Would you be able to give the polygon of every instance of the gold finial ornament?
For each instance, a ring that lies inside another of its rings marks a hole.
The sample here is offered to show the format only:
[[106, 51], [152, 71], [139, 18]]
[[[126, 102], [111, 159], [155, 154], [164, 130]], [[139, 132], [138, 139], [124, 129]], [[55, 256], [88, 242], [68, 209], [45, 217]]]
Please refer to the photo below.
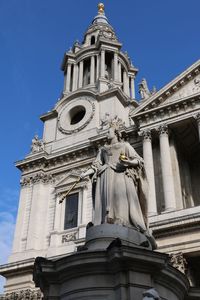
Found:
[[103, 3], [99, 3], [98, 6], [98, 13], [100, 14], [104, 14], [104, 4]]

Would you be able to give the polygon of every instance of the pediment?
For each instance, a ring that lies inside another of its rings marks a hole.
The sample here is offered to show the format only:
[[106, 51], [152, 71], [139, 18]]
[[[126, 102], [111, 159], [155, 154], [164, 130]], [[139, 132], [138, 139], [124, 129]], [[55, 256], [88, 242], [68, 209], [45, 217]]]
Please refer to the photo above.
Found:
[[64, 175], [63, 176], [57, 183], [55, 186], [55, 189], [59, 190], [60, 189], [65, 188], [63, 187], [68, 187], [74, 184], [79, 178], [79, 174], [74, 172], [70, 172], [70, 175], [69, 173]]
[[155, 109], [159, 109], [167, 105], [169, 106], [170, 104], [174, 105], [175, 103], [185, 99], [190, 98], [194, 95], [195, 96], [200, 94], [200, 60], [193, 64], [193, 65], [183, 72], [168, 84], [149, 98], [145, 100], [141, 101], [139, 107], [132, 111], [131, 114], [132, 117], [136, 116], [139, 114]]

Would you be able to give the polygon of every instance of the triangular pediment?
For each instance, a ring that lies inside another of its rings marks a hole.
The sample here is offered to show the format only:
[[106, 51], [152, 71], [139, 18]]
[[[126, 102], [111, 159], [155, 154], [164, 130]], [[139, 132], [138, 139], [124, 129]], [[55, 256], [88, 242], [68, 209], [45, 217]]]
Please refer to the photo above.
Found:
[[200, 94], [200, 60], [199, 60], [183, 72], [160, 90], [145, 100], [141, 101], [139, 107], [132, 111], [131, 116], [135, 116], [141, 113], [146, 112], [150, 110], [158, 108], [162, 108], [163, 106], [173, 104], [180, 101], [190, 97], [194, 95], [194, 96]]
[[[55, 186], [56, 189], [62, 189], [64, 187], [68, 187], [74, 184], [79, 178], [78, 173], [76, 172], [72, 172], [68, 173], [64, 175], [63, 176], [57, 183]], [[80, 172], [79, 173], [80, 175]]]

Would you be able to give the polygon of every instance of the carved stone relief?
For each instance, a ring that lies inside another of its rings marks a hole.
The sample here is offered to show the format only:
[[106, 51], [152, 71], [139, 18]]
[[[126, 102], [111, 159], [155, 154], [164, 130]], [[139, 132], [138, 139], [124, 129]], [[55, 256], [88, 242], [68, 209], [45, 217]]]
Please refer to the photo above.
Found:
[[177, 269], [184, 274], [186, 273], [187, 267], [187, 262], [185, 258], [184, 257], [182, 252], [178, 252], [180, 253], [172, 253], [170, 256], [170, 262], [173, 267]]
[[[77, 132], [78, 132], [88, 125], [89, 123], [92, 119], [94, 115], [95, 110], [95, 106], [92, 100], [93, 100], [92, 97], [84, 96], [83, 98], [83, 96], [76, 99], [71, 100], [64, 108], [61, 112], [58, 118], [58, 127], [61, 132], [65, 134], [71, 134]], [[72, 124], [71, 119], [71, 113], [76, 110], [78, 111], [79, 109], [85, 111], [85, 114], [81, 120], [76, 123]]]
[[179, 100], [185, 97], [190, 96], [199, 92], [200, 92], [200, 77], [198, 74], [198, 76], [181, 87], [174, 93], [170, 96], [169, 96], [167, 100], [162, 103], [165, 104], [173, 102], [177, 100]]
[[62, 235], [62, 243], [70, 242], [71, 241], [75, 241], [77, 238], [77, 230], [76, 232], [72, 232], [65, 234]]
[[37, 289], [38, 290], [25, 289], [27, 290], [22, 290], [17, 292], [7, 293], [1, 296], [0, 295], [0, 300], [25, 300], [23, 299], [30, 300], [39, 300], [43, 299], [43, 297], [41, 291]]
[[49, 183], [49, 182], [53, 183], [54, 181], [53, 175], [51, 174], [47, 174], [40, 172], [42, 173], [38, 173], [32, 176], [30, 176], [22, 177], [20, 181], [21, 186], [25, 186], [41, 182], [44, 183]]

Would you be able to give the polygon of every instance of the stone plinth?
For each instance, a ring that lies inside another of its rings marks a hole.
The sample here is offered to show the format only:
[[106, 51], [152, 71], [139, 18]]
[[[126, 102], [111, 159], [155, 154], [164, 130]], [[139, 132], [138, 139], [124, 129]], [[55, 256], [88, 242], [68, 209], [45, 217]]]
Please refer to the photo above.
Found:
[[142, 234], [134, 229], [114, 224], [103, 224], [101, 225], [93, 226], [87, 229], [86, 234], [86, 240], [85, 247], [86, 247], [90, 250], [106, 249], [110, 244], [111, 242], [117, 238], [121, 240], [121, 244], [128, 246], [135, 246], [135, 247], [144, 245], [144, 246], [152, 251], [152, 247], [150, 242], [148, 238], [143, 234]]
[[[169, 264], [168, 255], [156, 252], [134, 244], [129, 241], [130, 235], [125, 237], [125, 233], [122, 227], [118, 229], [118, 234], [123, 236], [125, 240], [118, 239], [111, 242], [106, 239], [105, 233], [106, 227], [101, 225], [96, 228], [92, 226], [87, 234], [85, 247], [80, 251], [71, 255], [54, 260], [49, 260], [38, 257], [35, 262], [34, 279], [37, 287], [40, 287], [44, 295], [44, 299], [81, 300], [85, 299], [90, 300], [133, 300], [143, 300], [143, 292], [151, 288], [151, 287], [156, 289], [162, 300], [184, 300], [188, 293], [189, 285], [187, 278], [181, 273]], [[112, 231], [106, 233], [110, 239], [112, 234]], [[99, 231], [99, 239], [94, 237]]]

